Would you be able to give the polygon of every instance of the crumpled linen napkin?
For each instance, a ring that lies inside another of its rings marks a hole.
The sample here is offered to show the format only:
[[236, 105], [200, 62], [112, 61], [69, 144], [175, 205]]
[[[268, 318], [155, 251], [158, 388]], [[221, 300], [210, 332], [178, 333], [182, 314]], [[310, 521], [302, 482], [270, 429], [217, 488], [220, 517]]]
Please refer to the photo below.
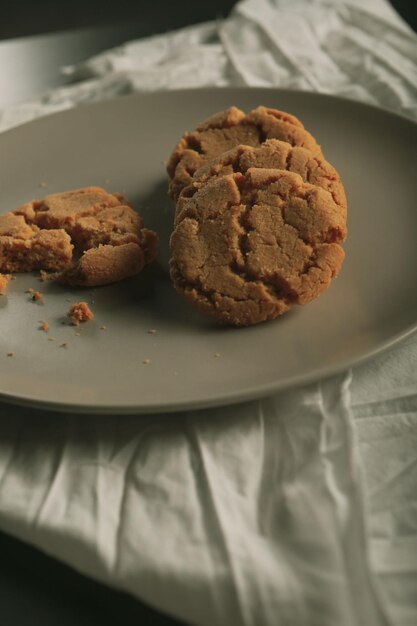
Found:
[[[417, 623], [417, 452], [417, 337], [412, 337], [395, 349], [342, 376], [265, 399], [226, 408], [160, 416], [130, 417], [59, 415], [0, 404], [0, 528], [31, 543], [86, 574], [138, 596], [155, 607], [198, 625], [367, 625], [393, 624], [404, 626]], [[225, 21], [199, 25], [165, 35], [132, 42], [66, 70], [76, 82], [33, 101], [0, 110], [0, 129], [49, 112], [130, 92], [160, 88], [239, 84], [289, 87], [333, 93], [378, 104], [417, 118], [417, 39], [385, 1], [244, 0]]]
[[417, 119], [416, 87], [417, 83], [417, 55], [415, 35], [395, 12], [386, 0], [334, 0], [243, 0], [237, 4], [230, 17], [217, 23], [208, 22], [169, 33], [131, 42], [97, 55], [74, 67], [62, 69], [76, 83], [42, 94], [39, 98], [0, 109], [0, 131], [45, 114], [128, 93], [164, 89], [210, 86], [244, 85], [301, 89], [335, 94], [376, 104]]
[[1, 420], [0, 439], [0, 527], [15, 534], [102, 581], [116, 585], [193, 624], [261, 624], [370, 624], [386, 624], [368, 562], [358, 462], [349, 408], [349, 376], [236, 407], [149, 418], [127, 417], [120, 418], [43, 414], [37, 411], [8, 407], [8, 420]]

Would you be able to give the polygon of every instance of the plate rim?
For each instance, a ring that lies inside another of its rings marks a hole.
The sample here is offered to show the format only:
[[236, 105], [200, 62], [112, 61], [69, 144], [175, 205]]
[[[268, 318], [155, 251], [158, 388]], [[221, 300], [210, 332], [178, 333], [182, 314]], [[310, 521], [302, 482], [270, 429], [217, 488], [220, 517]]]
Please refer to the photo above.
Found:
[[278, 393], [305, 385], [311, 385], [348, 371], [352, 368], [365, 363], [395, 347], [400, 343], [417, 334], [417, 321], [402, 332], [387, 340], [374, 349], [361, 356], [343, 361], [336, 366], [329, 366], [315, 370], [311, 373], [298, 375], [277, 383], [268, 383], [263, 386], [258, 386], [243, 391], [237, 400], [235, 391], [225, 393], [213, 399], [199, 400], [171, 403], [165, 406], [159, 405], [100, 405], [96, 403], [89, 405], [73, 403], [69, 404], [30, 398], [20, 394], [8, 394], [0, 391], [0, 401], [19, 406], [41, 409], [63, 413], [73, 412], [77, 414], [95, 415], [93, 414], [115, 415], [173, 414], [187, 411], [204, 410], [241, 404], [247, 402], [264, 399], [274, 393]]
[[242, 93], [252, 91], [268, 93], [275, 92], [290, 95], [311, 97], [313, 98], [335, 100], [345, 104], [349, 104], [367, 109], [384, 113], [409, 123], [414, 126], [417, 126], [417, 121], [411, 117], [393, 110], [387, 107], [335, 94], [296, 89], [273, 87], [237, 86], [207, 86], [203, 87], [176, 89], [159, 89], [151, 91], [122, 94], [96, 102], [79, 103], [78, 105], [57, 111], [51, 112], [33, 119], [17, 124], [0, 132], [0, 137], [30, 125], [34, 125], [42, 123], [46, 120], [57, 117], [70, 115], [76, 111], [84, 109], [99, 108], [111, 105], [119, 101], [125, 101], [164, 95], [185, 95], [195, 93], [219, 91], [227, 92]]

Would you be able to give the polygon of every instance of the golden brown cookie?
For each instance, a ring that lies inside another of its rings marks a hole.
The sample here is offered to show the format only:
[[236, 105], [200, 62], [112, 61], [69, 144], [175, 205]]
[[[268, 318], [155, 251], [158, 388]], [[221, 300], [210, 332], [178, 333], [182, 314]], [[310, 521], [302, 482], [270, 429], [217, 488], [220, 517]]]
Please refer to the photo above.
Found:
[[[0, 259], [1, 263], [2, 225], [13, 234], [13, 248], [9, 250], [9, 240], [3, 240], [3, 250], [8, 252], [9, 263], [0, 266], [3, 271], [28, 271], [33, 268], [61, 272], [53, 276], [57, 281], [77, 286], [95, 286], [117, 281], [137, 273], [155, 258], [158, 239], [156, 233], [143, 228], [143, 221], [121, 194], [111, 194], [99, 187], [88, 187], [66, 192], [48, 195], [42, 200], [29, 202], [0, 218]], [[57, 263], [57, 249], [65, 255], [65, 262]], [[26, 249], [26, 266], [19, 260]], [[67, 243], [66, 247], [58, 241], [58, 234]], [[40, 248], [46, 252], [43, 256], [39, 253]]]
[[172, 256], [170, 264], [171, 277], [177, 290], [200, 310], [223, 322], [236, 325], [250, 325], [277, 317], [295, 304], [306, 304], [315, 298], [328, 287], [332, 278], [337, 275], [345, 254], [339, 244], [346, 236], [345, 218], [329, 192], [306, 182], [297, 174], [276, 169], [250, 168], [244, 173], [234, 173], [212, 179], [198, 189], [183, 204], [177, 213], [175, 227], [170, 241]]
[[71, 263], [73, 248], [70, 237], [63, 229], [41, 230], [36, 226], [27, 224], [23, 216], [10, 213], [0, 216], [0, 272], [26, 272], [38, 269], [43, 269], [53, 271], [61, 271]]
[[[294, 147], [286, 142], [274, 139], [266, 140], [260, 147], [254, 147], [241, 145], [228, 151], [213, 159], [196, 171], [192, 179], [191, 185], [198, 188], [212, 178], [233, 173], [244, 173], [251, 167], [286, 170], [299, 174], [305, 182], [316, 185], [330, 192], [335, 202], [346, 215], [347, 202], [344, 188], [339, 175], [335, 168], [321, 156], [313, 153], [309, 150], [298, 146]], [[181, 191], [176, 208], [180, 207], [189, 195], [195, 192], [188, 186]]]
[[187, 132], [180, 140], [173, 151], [167, 165], [167, 169], [170, 180], [169, 191], [172, 198], [177, 199], [181, 189], [189, 184], [195, 171], [211, 159], [239, 145], [247, 145], [256, 147], [262, 144], [268, 139], [275, 138], [286, 142], [291, 145], [305, 147], [315, 154], [322, 156], [321, 150], [314, 137], [308, 132], [297, 118], [287, 113], [274, 109], [260, 106], [246, 115], [240, 109], [233, 107], [212, 116], [203, 122], [192, 132]]

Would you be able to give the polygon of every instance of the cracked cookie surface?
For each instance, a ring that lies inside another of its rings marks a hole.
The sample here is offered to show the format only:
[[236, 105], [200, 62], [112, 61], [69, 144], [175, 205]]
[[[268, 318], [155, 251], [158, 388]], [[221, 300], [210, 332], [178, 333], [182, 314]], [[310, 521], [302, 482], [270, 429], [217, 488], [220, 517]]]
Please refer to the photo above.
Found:
[[29, 271], [33, 269], [41, 269], [56, 272], [55, 280], [75, 286], [96, 286], [117, 281], [137, 273], [156, 257], [157, 235], [143, 227], [142, 219], [121, 194], [111, 194], [98, 187], [89, 187], [81, 189], [49, 195], [42, 200], [29, 202], [0, 217], [0, 271]]
[[177, 290], [201, 311], [223, 322], [235, 325], [249, 325], [275, 318], [296, 304], [306, 304], [315, 298], [329, 286], [332, 278], [337, 275], [344, 257], [340, 242], [346, 237], [346, 222], [344, 216], [328, 191], [305, 182], [298, 174], [276, 169], [250, 168], [244, 173], [232, 173], [210, 180], [198, 189], [178, 208], [175, 227], [170, 242], [172, 255], [170, 263], [171, 277]]
[[[327, 190], [344, 215], [346, 215], [347, 203], [344, 188], [339, 175], [335, 168], [321, 156], [314, 154], [309, 150], [298, 146], [294, 147], [285, 142], [271, 138], [258, 147], [241, 145], [226, 152], [211, 160], [195, 172], [190, 186], [198, 188], [213, 178], [233, 173], [244, 173], [252, 167], [285, 170], [299, 174], [304, 181]], [[194, 193], [193, 189], [188, 186], [181, 191], [177, 203], [177, 211], [188, 197]]]
[[312, 153], [322, 156], [320, 147], [313, 136], [308, 132], [297, 118], [287, 113], [274, 109], [260, 106], [246, 114], [238, 108], [233, 106], [212, 116], [197, 126], [194, 131], [185, 133], [174, 149], [168, 162], [167, 169], [170, 180], [169, 191], [172, 198], [177, 199], [182, 189], [190, 184], [193, 174], [208, 161], [229, 150], [241, 144], [256, 147], [273, 138], [284, 141], [294, 146], [299, 146], [309, 149]]

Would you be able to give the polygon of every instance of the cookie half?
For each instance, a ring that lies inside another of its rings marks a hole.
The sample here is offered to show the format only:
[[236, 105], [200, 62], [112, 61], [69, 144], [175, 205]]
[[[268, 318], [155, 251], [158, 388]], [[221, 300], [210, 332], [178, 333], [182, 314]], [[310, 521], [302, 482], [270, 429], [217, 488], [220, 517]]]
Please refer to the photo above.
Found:
[[234, 106], [212, 116], [197, 126], [194, 131], [185, 133], [174, 149], [168, 162], [167, 169], [170, 180], [169, 191], [172, 198], [177, 199], [182, 189], [189, 184], [194, 173], [209, 160], [241, 144], [256, 147], [273, 138], [284, 141], [294, 146], [299, 146], [309, 149], [312, 153], [322, 156], [321, 149], [314, 137], [308, 132], [297, 118], [285, 112], [262, 106], [258, 107], [247, 114]]
[[296, 304], [307, 304], [329, 287], [332, 278], [336, 276], [344, 259], [344, 252], [340, 245], [346, 235], [346, 222], [344, 216], [328, 191], [305, 182], [298, 174], [276, 169], [250, 168], [244, 173], [233, 173], [212, 179], [194, 191], [177, 212], [176, 223], [170, 242], [172, 255], [170, 263], [170, 271], [175, 288], [198, 309], [222, 322], [239, 326], [251, 325], [275, 318]]

